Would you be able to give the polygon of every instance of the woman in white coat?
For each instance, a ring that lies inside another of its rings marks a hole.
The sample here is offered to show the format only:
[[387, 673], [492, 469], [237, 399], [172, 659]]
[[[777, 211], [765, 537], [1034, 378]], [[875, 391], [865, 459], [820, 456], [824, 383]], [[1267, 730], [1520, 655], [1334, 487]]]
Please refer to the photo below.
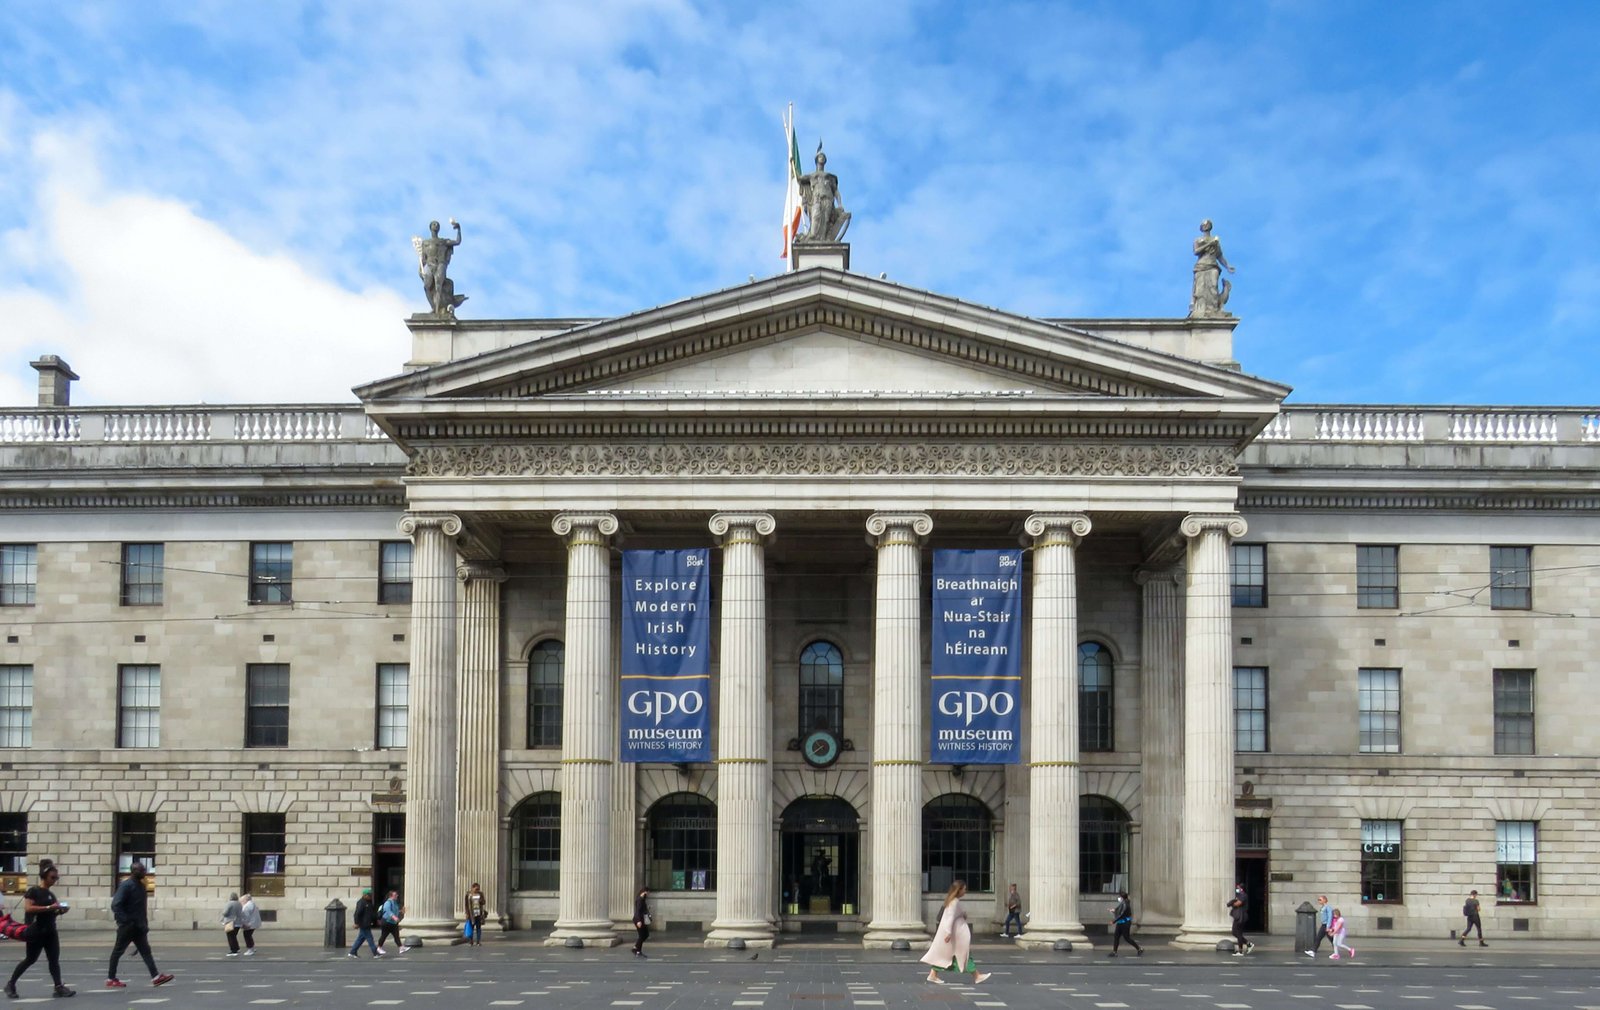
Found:
[[975, 984], [985, 982], [991, 974], [978, 972], [970, 954], [972, 931], [960, 899], [967, 891], [966, 881], [958, 880], [952, 883], [945, 897], [941, 917], [929, 947], [921, 961], [932, 966], [926, 979], [937, 984], [945, 984], [936, 973], [941, 970], [960, 972], [973, 972]]

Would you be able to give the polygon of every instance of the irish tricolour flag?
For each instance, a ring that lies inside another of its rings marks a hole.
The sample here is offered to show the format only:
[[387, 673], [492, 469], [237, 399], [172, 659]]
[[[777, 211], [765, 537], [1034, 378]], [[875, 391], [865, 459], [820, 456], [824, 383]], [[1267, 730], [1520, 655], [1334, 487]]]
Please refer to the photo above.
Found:
[[793, 121], [793, 107], [791, 102], [784, 118], [784, 123], [788, 152], [788, 175], [783, 222], [783, 258], [789, 259], [791, 245], [798, 232], [802, 214], [802, 207], [799, 180], [802, 173]]

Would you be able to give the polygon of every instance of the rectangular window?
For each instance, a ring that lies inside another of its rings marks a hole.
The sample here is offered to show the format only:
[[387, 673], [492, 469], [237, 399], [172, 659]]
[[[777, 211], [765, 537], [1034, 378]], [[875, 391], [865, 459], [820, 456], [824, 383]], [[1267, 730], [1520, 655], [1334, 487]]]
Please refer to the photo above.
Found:
[[0, 872], [11, 874], [24, 874], [28, 871], [27, 861], [28, 839], [28, 818], [26, 813], [0, 813]]
[[1361, 891], [1363, 903], [1400, 903], [1403, 899], [1403, 842], [1401, 821], [1365, 820], [1361, 822]]
[[287, 747], [289, 726], [289, 664], [248, 664], [247, 671], [246, 747]]
[[1362, 608], [1393, 609], [1399, 607], [1399, 546], [1363, 546], [1357, 546], [1357, 607]]
[[119, 666], [119, 699], [118, 748], [152, 748], [160, 745], [160, 669], [158, 665], [125, 665]]
[[35, 604], [37, 579], [36, 544], [0, 544], [0, 606], [31, 606]]
[[413, 544], [408, 541], [386, 541], [380, 543], [379, 566], [379, 583], [378, 602], [384, 604], [408, 604], [412, 602], [412, 570]]
[[1267, 692], [1268, 672], [1266, 667], [1234, 667], [1235, 750], [1239, 752], [1266, 752], [1268, 748], [1268, 696]]
[[1359, 749], [1361, 753], [1399, 753], [1401, 749], [1401, 715], [1400, 670], [1389, 668], [1361, 668], [1359, 672]]
[[281, 813], [251, 813], [243, 816], [244, 858], [243, 889], [256, 896], [266, 895], [282, 896], [285, 870], [286, 815]]
[[1494, 753], [1501, 755], [1531, 755], [1535, 753], [1534, 714], [1534, 670], [1498, 669], [1493, 672], [1494, 738]]
[[1531, 609], [1532, 571], [1532, 547], [1520, 546], [1491, 546], [1490, 551], [1490, 604], [1493, 609]]
[[286, 604], [292, 602], [293, 562], [293, 544], [280, 542], [251, 543], [249, 579], [249, 602], [253, 604]]
[[134, 863], [142, 863], [152, 874], [157, 871], [156, 854], [156, 814], [152, 812], [127, 812], [115, 814], [116, 854], [115, 880], [120, 881], [131, 874], [131, 868]]
[[1231, 571], [1232, 605], [1236, 607], [1262, 608], [1267, 606], [1267, 547], [1263, 544], [1233, 544], [1231, 548]]
[[29, 665], [0, 665], [0, 748], [25, 748], [31, 746], [33, 667]]
[[1536, 821], [1503, 821], [1496, 823], [1497, 900], [1502, 903], [1530, 903], [1537, 901], [1536, 884]]
[[150, 606], [163, 604], [164, 562], [164, 543], [125, 543], [122, 547], [120, 603], [124, 606]]
[[408, 727], [408, 696], [409, 664], [379, 664], [377, 668], [378, 697], [377, 702], [377, 747], [381, 749], [401, 749], [407, 747]]

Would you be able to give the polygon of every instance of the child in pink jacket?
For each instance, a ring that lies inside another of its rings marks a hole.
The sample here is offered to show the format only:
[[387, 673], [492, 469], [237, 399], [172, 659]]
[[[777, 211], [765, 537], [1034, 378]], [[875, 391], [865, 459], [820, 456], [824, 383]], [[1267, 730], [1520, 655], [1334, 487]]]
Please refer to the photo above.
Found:
[[1334, 948], [1331, 959], [1339, 960], [1341, 948], [1347, 951], [1350, 958], [1355, 957], [1356, 951], [1346, 943], [1346, 923], [1340, 910], [1335, 907], [1332, 922], [1330, 927]]

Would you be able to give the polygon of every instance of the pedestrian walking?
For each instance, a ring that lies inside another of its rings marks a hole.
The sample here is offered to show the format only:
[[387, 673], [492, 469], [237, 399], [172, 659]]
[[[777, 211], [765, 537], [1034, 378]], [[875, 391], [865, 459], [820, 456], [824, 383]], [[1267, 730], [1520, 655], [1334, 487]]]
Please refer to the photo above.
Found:
[[240, 919], [245, 945], [244, 956], [253, 956], [256, 952], [254, 934], [262, 926], [262, 918], [259, 909], [253, 899], [253, 895], [246, 893], [241, 895], [241, 915]]
[[633, 924], [636, 930], [636, 941], [632, 949], [633, 955], [638, 958], [649, 959], [642, 949], [649, 937], [652, 918], [650, 907], [647, 900], [649, 892], [647, 888], [641, 887], [638, 893], [633, 914]]
[[221, 919], [222, 926], [227, 942], [229, 950], [225, 957], [236, 957], [240, 955], [239, 938], [239, 932], [242, 922], [242, 907], [237, 893], [230, 893], [228, 900], [222, 912]]
[[357, 937], [346, 957], [358, 959], [358, 951], [364, 942], [371, 949], [374, 957], [384, 956], [385, 952], [379, 948], [372, 935], [372, 930], [378, 919], [371, 888], [365, 888], [354, 907], [353, 922], [357, 930]]
[[406, 910], [400, 902], [398, 890], [390, 890], [379, 910], [380, 935], [378, 940], [377, 953], [381, 955], [385, 954], [384, 943], [391, 935], [398, 947], [398, 953], [404, 953], [410, 949], [401, 938], [400, 925]]
[[1348, 950], [1348, 957], [1353, 959], [1356, 953], [1355, 949], [1346, 943], [1347, 925], [1340, 910], [1334, 908], [1330, 929], [1334, 949], [1330, 959], [1335, 960], [1340, 959], [1340, 949]]
[[[1016, 883], [1011, 883], [1006, 899], [1006, 905], [1007, 915], [1003, 927], [1003, 932], [1006, 937], [1019, 936], [1023, 933], [1023, 923], [1021, 911], [1022, 904]], [[1013, 921], [1016, 925], [1015, 935], [1010, 931]]]
[[1242, 883], [1236, 885], [1233, 895], [1227, 903], [1231, 921], [1231, 930], [1235, 945], [1233, 956], [1242, 956], [1254, 950], [1254, 944], [1248, 941], [1244, 934], [1244, 926], [1247, 916], [1247, 896]]
[[5, 997], [19, 999], [17, 984], [22, 975], [37, 961], [42, 952], [46, 957], [48, 970], [54, 984], [54, 997], [73, 997], [77, 992], [64, 984], [60, 968], [60, 947], [57, 920], [68, 912], [69, 905], [58, 900], [52, 891], [61, 876], [52, 859], [41, 859], [39, 865], [39, 883], [26, 890], [23, 901], [25, 923], [30, 927], [26, 933], [24, 957], [16, 966], [4, 988]]
[[1326, 895], [1319, 895], [1317, 899], [1318, 907], [1317, 932], [1316, 938], [1313, 948], [1303, 952], [1309, 957], [1315, 957], [1324, 939], [1332, 940], [1331, 924], [1334, 910], [1330, 904]]
[[975, 984], [980, 984], [990, 978], [990, 973], [979, 972], [971, 956], [972, 929], [960, 899], [968, 892], [965, 880], [956, 880], [950, 886], [946, 894], [940, 920], [928, 949], [920, 961], [931, 965], [927, 980], [936, 984], [946, 984], [938, 975], [938, 971], [973, 972]]
[[481, 891], [480, 884], [473, 882], [464, 898], [465, 918], [469, 932], [467, 938], [472, 945], [481, 945], [483, 928], [487, 915], [487, 896]]
[[1466, 939], [1473, 929], [1477, 928], [1478, 945], [1483, 948], [1489, 945], [1484, 941], [1480, 910], [1480, 904], [1477, 890], [1471, 890], [1463, 906], [1463, 912], [1466, 922], [1465, 928], [1458, 941], [1461, 946], [1466, 946]]
[[1143, 948], [1131, 937], [1131, 927], [1134, 920], [1134, 911], [1127, 891], [1119, 891], [1119, 902], [1111, 910], [1113, 929], [1113, 949], [1107, 956], [1116, 958], [1120, 943], [1124, 940], [1134, 948], [1137, 956], [1143, 956]]
[[119, 884], [111, 903], [111, 911], [117, 926], [116, 938], [110, 959], [106, 988], [124, 988], [126, 984], [117, 977], [117, 967], [121, 957], [130, 943], [135, 946], [150, 974], [153, 986], [161, 986], [173, 981], [174, 975], [159, 972], [150, 950], [148, 940], [147, 891], [144, 883], [147, 871], [143, 863], [136, 862], [131, 865], [130, 875]]

